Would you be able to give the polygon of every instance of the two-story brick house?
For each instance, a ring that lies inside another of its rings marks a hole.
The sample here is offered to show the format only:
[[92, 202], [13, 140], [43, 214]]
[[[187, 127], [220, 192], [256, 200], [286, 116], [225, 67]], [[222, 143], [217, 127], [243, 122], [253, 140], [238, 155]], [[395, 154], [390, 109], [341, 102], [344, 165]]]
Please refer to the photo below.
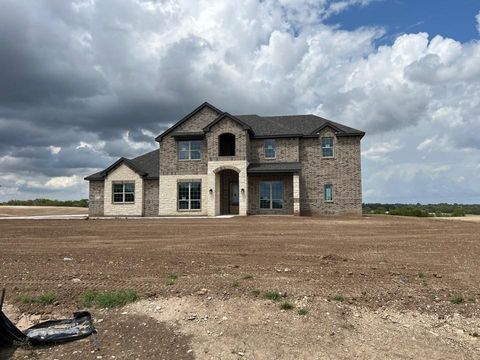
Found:
[[312, 115], [281, 116], [231, 115], [205, 102], [157, 137], [159, 149], [133, 159], [121, 158], [109, 167], [86, 178], [90, 182], [89, 211], [91, 216], [175, 216], [239, 214], [284, 214], [295, 215], [362, 214], [360, 142], [364, 132]]

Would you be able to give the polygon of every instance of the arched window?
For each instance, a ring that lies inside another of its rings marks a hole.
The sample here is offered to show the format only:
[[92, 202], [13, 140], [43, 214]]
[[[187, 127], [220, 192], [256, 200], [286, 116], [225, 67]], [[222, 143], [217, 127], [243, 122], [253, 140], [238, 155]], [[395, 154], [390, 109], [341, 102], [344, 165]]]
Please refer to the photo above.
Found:
[[235, 135], [230, 133], [225, 133], [220, 135], [219, 136], [219, 140], [218, 138], [219, 146], [219, 156], [235, 156]]

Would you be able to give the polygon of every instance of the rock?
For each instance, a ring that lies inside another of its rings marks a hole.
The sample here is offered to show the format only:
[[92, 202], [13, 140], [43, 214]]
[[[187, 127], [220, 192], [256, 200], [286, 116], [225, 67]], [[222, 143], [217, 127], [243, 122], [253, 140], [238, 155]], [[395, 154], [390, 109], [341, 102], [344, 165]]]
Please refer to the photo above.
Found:
[[68, 257], [64, 257], [63, 260], [64, 261], [73, 261], [73, 258]]
[[238, 352], [238, 355], [243, 357], [244, 355], [245, 357], [245, 352]]
[[201, 289], [195, 293], [198, 295], [205, 295], [208, 291], [208, 289], [204, 288]]
[[82, 281], [78, 278], [73, 278], [71, 281], [75, 283], [78, 283]]
[[191, 314], [187, 316], [186, 320], [192, 321], [196, 319], [197, 319], [197, 314]]
[[187, 350], [187, 354], [194, 352], [192, 351], [194, 350], [191, 349]]
[[291, 269], [290, 268], [286, 268], [285, 267], [284, 272], [291, 272]]

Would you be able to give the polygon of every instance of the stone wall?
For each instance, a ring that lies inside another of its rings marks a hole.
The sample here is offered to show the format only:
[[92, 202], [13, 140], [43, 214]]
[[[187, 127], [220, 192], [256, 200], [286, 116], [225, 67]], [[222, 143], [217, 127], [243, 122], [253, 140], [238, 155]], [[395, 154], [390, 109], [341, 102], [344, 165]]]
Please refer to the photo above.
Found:
[[[126, 165], [122, 164], [108, 174], [105, 180], [104, 201], [104, 215], [109, 216], [143, 216], [143, 179], [134, 171]], [[135, 183], [135, 199], [134, 203], [113, 203], [112, 194], [112, 183], [116, 181], [131, 181]]]
[[[300, 143], [300, 157], [303, 167], [300, 178], [300, 210], [302, 215], [326, 215], [349, 214], [361, 215], [362, 211], [361, 176], [360, 143], [360, 137], [336, 137], [332, 129], [326, 128], [319, 134], [319, 138], [303, 138]], [[334, 136], [334, 158], [322, 158], [321, 147], [321, 140], [322, 136]], [[333, 184], [333, 202], [324, 202], [323, 191], [324, 185], [328, 183]]]
[[[164, 216], [188, 216], [207, 215], [208, 213], [209, 198], [208, 177], [207, 175], [195, 175], [160, 175], [159, 188], [161, 190], [159, 193], [159, 215]], [[178, 181], [201, 181], [201, 210], [178, 210]]]
[[[257, 215], [261, 214], [266, 215], [294, 215], [294, 208], [293, 177], [291, 173], [287, 175], [261, 175], [249, 176], [248, 181], [249, 205], [248, 213], [252, 215]], [[283, 209], [260, 209], [259, 187], [261, 181], [282, 181], [284, 186], [284, 204]]]
[[264, 139], [251, 139], [250, 144], [250, 149], [249, 162], [254, 163], [281, 162], [299, 162], [299, 138], [275, 138], [276, 154], [276, 159], [266, 159], [264, 153]]
[[100, 181], [89, 181], [89, 216], [104, 216], [104, 180]]
[[144, 216], [158, 216], [159, 212], [159, 180], [158, 179], [154, 180], [144, 180], [144, 193], [143, 212]]

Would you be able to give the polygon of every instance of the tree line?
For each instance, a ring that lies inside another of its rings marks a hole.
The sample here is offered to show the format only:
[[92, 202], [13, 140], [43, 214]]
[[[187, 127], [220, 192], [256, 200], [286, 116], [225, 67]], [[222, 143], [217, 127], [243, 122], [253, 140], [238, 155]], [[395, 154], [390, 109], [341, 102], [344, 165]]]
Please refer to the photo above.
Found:
[[434, 216], [464, 216], [468, 214], [480, 215], [480, 204], [460, 204], [456, 203], [452, 204], [445, 203], [433, 204], [404, 204], [396, 203], [392, 204], [384, 203], [363, 203], [363, 214], [382, 214], [399, 215], [423, 217]]
[[88, 199], [72, 200], [54, 200], [50, 199], [38, 198], [39, 199], [27, 200], [12, 200], [5, 202], [0, 203], [0, 205], [21, 206], [52, 206], [73, 207], [88, 207]]

